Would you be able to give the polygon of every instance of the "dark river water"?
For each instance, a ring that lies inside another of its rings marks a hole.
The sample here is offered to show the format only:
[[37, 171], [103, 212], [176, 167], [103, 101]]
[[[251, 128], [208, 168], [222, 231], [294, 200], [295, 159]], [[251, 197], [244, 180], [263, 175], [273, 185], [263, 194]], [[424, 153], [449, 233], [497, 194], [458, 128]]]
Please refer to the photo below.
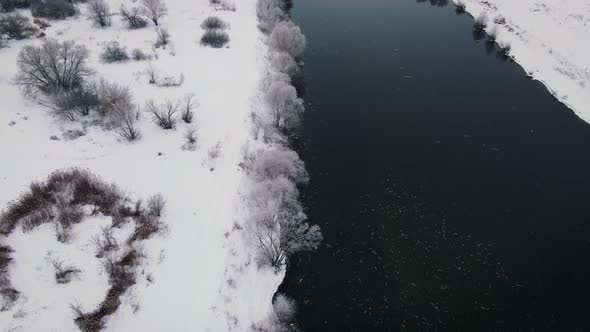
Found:
[[296, 0], [291, 13], [308, 38], [302, 93], [308, 105], [300, 151], [312, 179], [303, 193], [310, 221], [321, 225], [326, 240], [317, 252], [292, 258], [282, 290], [299, 301], [299, 322], [306, 331], [578, 331], [589, 330], [590, 288], [590, 203], [590, 126], [553, 98], [540, 83], [527, 79], [523, 69], [500, 55], [499, 50], [472, 33], [472, 19], [466, 14], [458, 15], [448, 1], [380, 0]]

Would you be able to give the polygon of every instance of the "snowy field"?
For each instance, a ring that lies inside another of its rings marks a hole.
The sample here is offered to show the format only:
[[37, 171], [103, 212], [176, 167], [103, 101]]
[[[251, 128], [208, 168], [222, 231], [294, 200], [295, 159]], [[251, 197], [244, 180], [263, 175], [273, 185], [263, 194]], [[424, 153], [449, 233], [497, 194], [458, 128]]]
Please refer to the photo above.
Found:
[[510, 45], [510, 54], [526, 71], [530, 76], [544, 83], [554, 96], [569, 107], [580, 117], [590, 123], [590, 2], [586, 0], [561, 0], [557, 1], [547, 0], [455, 0], [455, 3], [464, 2], [467, 11], [475, 17], [485, 13], [488, 18], [487, 32], [497, 28], [499, 45]]
[[[25, 190], [33, 180], [43, 180], [54, 170], [70, 167], [85, 168], [109, 182], [113, 182], [133, 199], [146, 198], [159, 192], [168, 201], [161, 219], [167, 227], [167, 231], [142, 242], [143, 263], [138, 269], [136, 283], [122, 296], [120, 308], [107, 319], [106, 331], [246, 331], [252, 323], [261, 320], [270, 310], [272, 296], [283, 277], [270, 269], [258, 269], [251, 256], [252, 250], [237, 233], [243, 220], [242, 203], [239, 192], [245, 174], [238, 166], [242, 159], [242, 150], [252, 134], [249, 115], [259, 101], [259, 86], [266, 70], [266, 46], [257, 27], [255, 0], [237, 0], [235, 11], [216, 11], [207, 0], [167, 0], [168, 13], [159, 24], [170, 32], [172, 43], [165, 48], [152, 49], [156, 34], [152, 23], [142, 29], [130, 30], [114, 15], [111, 27], [97, 28], [85, 15], [87, 8], [81, 3], [79, 15], [62, 21], [51, 20], [45, 34], [61, 41], [72, 40], [90, 50], [89, 67], [100, 77], [129, 87], [136, 104], [143, 105], [150, 99], [161, 102], [194, 94], [198, 103], [193, 124], [178, 123], [175, 130], [164, 130], [156, 125], [149, 114], [142, 111], [138, 126], [142, 132], [141, 140], [129, 143], [110, 130], [80, 122], [59, 121], [48, 113], [48, 109], [24, 97], [11, 82], [17, 71], [16, 61], [19, 50], [26, 45], [40, 45], [43, 39], [11, 40], [7, 48], [0, 49], [0, 154], [2, 161], [0, 176], [0, 211]], [[16, 303], [0, 312], [0, 331], [78, 331], [70, 305], [76, 302], [86, 311], [92, 310], [104, 297], [108, 287], [108, 278], [94, 254], [91, 239], [110, 218], [87, 214], [83, 221], [72, 229], [72, 240], [65, 244], [57, 241], [54, 228], [47, 223], [28, 232], [17, 229], [1, 241], [14, 249], [9, 270], [12, 285], [21, 293]], [[227, 47], [217, 49], [200, 45], [201, 22], [210, 15], [217, 15], [229, 24], [227, 31], [230, 37]], [[129, 51], [137, 47], [152, 56], [152, 60], [104, 63], [98, 58], [106, 42], [117, 41]], [[50, 262], [57, 258], [80, 269], [78, 277], [66, 284], [56, 284]], [[163, 76], [184, 77], [184, 83], [178, 87], [160, 87], [150, 84], [146, 71], [150, 63]], [[183, 149], [186, 126], [197, 128], [197, 142], [194, 149]], [[108, 1], [112, 12], [118, 12], [121, 1]], [[124, 238], [130, 230], [122, 227], [114, 236]], [[139, 3], [123, 1], [130, 8]], [[30, 17], [30, 10], [20, 10], [22, 14]]]

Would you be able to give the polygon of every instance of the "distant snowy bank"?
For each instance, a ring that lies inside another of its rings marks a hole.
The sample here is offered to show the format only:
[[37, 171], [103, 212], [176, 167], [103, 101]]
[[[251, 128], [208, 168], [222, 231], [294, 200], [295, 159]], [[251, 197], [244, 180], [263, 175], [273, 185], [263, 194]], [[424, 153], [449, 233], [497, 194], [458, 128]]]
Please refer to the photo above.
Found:
[[457, 4], [462, 5], [474, 18], [484, 14], [487, 20], [486, 32], [497, 35], [497, 41], [501, 46], [509, 44], [511, 57], [522, 66], [528, 75], [544, 83], [554, 96], [569, 107], [581, 118], [590, 123], [590, 42], [590, 2], [583, 0], [562, 0], [558, 1], [544, 0], [452, 0]]

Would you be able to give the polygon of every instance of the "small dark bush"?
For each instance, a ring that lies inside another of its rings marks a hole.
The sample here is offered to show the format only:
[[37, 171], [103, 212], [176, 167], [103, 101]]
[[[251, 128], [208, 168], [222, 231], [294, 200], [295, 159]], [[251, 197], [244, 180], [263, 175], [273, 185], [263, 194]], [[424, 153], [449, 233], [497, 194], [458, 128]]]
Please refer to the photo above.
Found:
[[125, 6], [121, 6], [120, 10], [120, 14], [123, 20], [123, 21], [127, 22], [129, 29], [139, 29], [144, 27], [147, 25], [147, 21], [141, 17], [141, 12], [139, 8], [131, 8], [129, 11]]
[[144, 53], [142, 50], [138, 49], [133, 49], [131, 52], [131, 58], [136, 61], [150, 60], [151, 58], [151, 56]]
[[198, 102], [194, 99], [194, 95], [191, 94], [186, 96], [185, 97], [182, 104], [182, 117], [181, 115], [182, 120], [186, 123], [192, 123], [193, 119], [193, 111], [197, 106], [198, 108]]
[[227, 23], [226, 23], [221, 19], [220, 18], [215, 16], [211, 16], [211, 17], [206, 18], [201, 25], [202, 28], [208, 30], [214, 29], [218, 29], [222, 30], [227, 28]]
[[463, 0], [457, 0], [455, 3], [455, 11], [459, 14], [461, 14], [465, 12], [466, 8], [466, 6]]
[[72, 3], [65, 0], [33, 0], [31, 3], [31, 12], [34, 17], [42, 17], [54, 19], [64, 19], [68, 17], [74, 16], [77, 12], [76, 7]]
[[139, 240], [143, 240], [147, 239], [157, 232], [161, 229], [162, 225], [156, 216], [150, 214], [141, 216], [137, 219], [134, 231], [126, 243], [130, 244]]
[[127, 53], [125, 48], [121, 46], [117, 41], [111, 41], [105, 45], [103, 52], [100, 57], [103, 62], [110, 63], [116, 62], [125, 61], [129, 60], [129, 56]]
[[31, 24], [28, 18], [16, 13], [17, 14], [4, 15], [0, 15], [0, 35], [6, 35], [12, 39], [20, 40], [32, 37], [34, 35], [38, 32], [38, 29]]
[[33, 21], [33, 23], [37, 25], [40, 29], [44, 30], [49, 27], [51, 27], [51, 24], [50, 24], [46, 21], [42, 19], [36, 18], [34, 18]]
[[229, 37], [227, 33], [221, 30], [206, 30], [201, 39], [201, 44], [206, 46], [210, 46], [214, 48], [221, 48], [226, 45], [229, 41]]
[[479, 31], [483, 31], [487, 26], [488, 22], [488, 18], [486, 14], [485, 13], [481, 13], [481, 14], [474, 18], [474, 30]]
[[111, 25], [111, 13], [108, 4], [103, 0], [93, 0], [88, 3], [88, 9], [89, 13], [88, 14], [90, 18], [94, 22], [96, 26], [103, 28]]
[[74, 267], [70, 265], [64, 265], [64, 263], [56, 259], [51, 261], [51, 263], [54, 269], [56, 282], [59, 284], [65, 284], [70, 282], [77, 274], [81, 273], [81, 270]]
[[156, 31], [156, 40], [154, 43], [154, 47], [157, 48], [161, 47], [165, 48], [170, 42], [170, 35], [167, 29], [161, 28], [157, 28]]

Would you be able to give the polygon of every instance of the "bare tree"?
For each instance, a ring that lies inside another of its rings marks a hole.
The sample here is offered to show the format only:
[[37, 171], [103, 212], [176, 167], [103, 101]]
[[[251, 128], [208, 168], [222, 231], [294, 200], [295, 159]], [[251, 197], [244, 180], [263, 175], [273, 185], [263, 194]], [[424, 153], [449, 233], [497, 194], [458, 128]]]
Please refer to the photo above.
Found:
[[296, 89], [288, 83], [281, 80], [277, 80], [271, 84], [265, 96], [266, 101], [271, 109], [272, 119], [273, 124], [278, 128], [289, 130], [298, 127], [304, 108], [303, 101], [297, 97]]
[[69, 91], [80, 86], [84, 77], [91, 76], [92, 72], [86, 65], [88, 57], [88, 52], [84, 46], [77, 45], [72, 41], [68, 41], [61, 43], [50, 38], [39, 47], [35, 46], [25, 46], [19, 53], [17, 59], [17, 64], [19, 71], [14, 79], [14, 83], [20, 87], [25, 94], [35, 94], [39, 92], [48, 93], [59, 90]]
[[90, 19], [94, 21], [97, 26], [103, 28], [111, 25], [111, 13], [108, 4], [103, 0], [93, 0], [88, 3], [88, 14]]
[[165, 4], [160, 0], [142, 0], [143, 12], [145, 16], [149, 19], [158, 27], [159, 19], [167, 14], [167, 8]]
[[298, 59], [302, 55], [306, 45], [306, 39], [299, 27], [290, 21], [285, 21], [277, 24], [272, 31], [269, 39], [270, 47], [276, 51], [285, 52], [292, 56], [294, 59]]

